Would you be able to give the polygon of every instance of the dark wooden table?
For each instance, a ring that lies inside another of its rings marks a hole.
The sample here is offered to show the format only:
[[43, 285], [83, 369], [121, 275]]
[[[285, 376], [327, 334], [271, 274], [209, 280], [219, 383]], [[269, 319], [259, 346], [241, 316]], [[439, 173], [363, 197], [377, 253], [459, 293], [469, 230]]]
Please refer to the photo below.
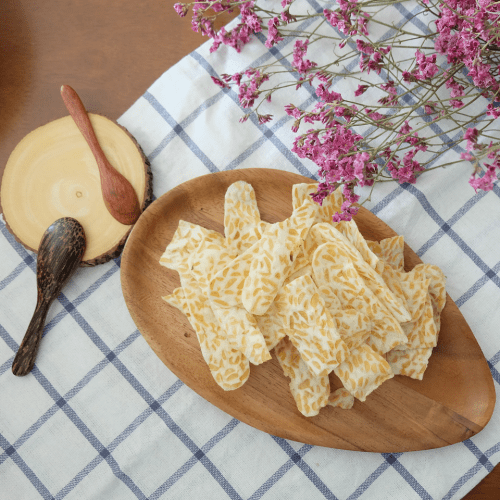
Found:
[[[77, 90], [89, 112], [95, 112], [116, 119], [132, 105], [162, 73], [200, 45], [205, 39], [191, 30], [189, 18], [180, 19], [173, 9], [174, 0], [116, 0], [105, 2], [100, 0], [0, 0], [0, 176], [12, 150], [25, 135], [37, 127], [67, 114], [59, 93], [61, 84], [68, 84]], [[500, 500], [500, 464], [464, 498], [468, 500]], [[227, 14], [222, 25], [231, 18]]]

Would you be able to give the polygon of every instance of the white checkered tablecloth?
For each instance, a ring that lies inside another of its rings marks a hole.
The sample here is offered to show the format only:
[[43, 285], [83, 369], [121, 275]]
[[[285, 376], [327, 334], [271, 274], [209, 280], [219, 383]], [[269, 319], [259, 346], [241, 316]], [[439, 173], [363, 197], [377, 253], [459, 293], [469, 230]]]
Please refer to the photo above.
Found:
[[[496, 409], [488, 426], [479, 434], [462, 443], [436, 450], [395, 454], [361, 453], [317, 447], [276, 438], [243, 424], [205, 401], [180, 381], [159, 360], [138, 331], [127, 310], [120, 287], [120, 258], [94, 268], [79, 268], [49, 312], [45, 334], [33, 373], [21, 379], [12, 375], [11, 365], [36, 303], [36, 256], [15, 241], [0, 219], [0, 499], [186, 499], [367, 500], [460, 499], [500, 462], [500, 409]], [[135, 136], [152, 163], [155, 197], [185, 181], [209, 172], [248, 167], [272, 167], [316, 177], [315, 165], [290, 153], [292, 118], [280, 115], [283, 105], [292, 102], [312, 107], [317, 100], [311, 87], [277, 96], [273, 104], [276, 120], [260, 127], [253, 119], [239, 125], [242, 113], [235, 90], [222, 90], [211, 82], [210, 75], [229, 73], [290, 53], [293, 41], [285, 41], [268, 50], [259, 36], [238, 55], [225, 47], [210, 55], [208, 42], [167, 71], [119, 120]], [[500, 187], [476, 194], [467, 182], [470, 166], [465, 163], [425, 175], [414, 185], [385, 184], [375, 190], [369, 208], [403, 237], [424, 261], [439, 265], [448, 277], [447, 288], [472, 329], [486, 357], [498, 391], [500, 380], [500, 250]], [[408, 3], [392, 8], [395, 19], [410, 15]], [[310, 10], [322, 10], [316, 0], [308, 0]], [[449, 152], [447, 159], [457, 159], [459, 149]], [[346, 83], [338, 81], [333, 84], [339, 89]]]

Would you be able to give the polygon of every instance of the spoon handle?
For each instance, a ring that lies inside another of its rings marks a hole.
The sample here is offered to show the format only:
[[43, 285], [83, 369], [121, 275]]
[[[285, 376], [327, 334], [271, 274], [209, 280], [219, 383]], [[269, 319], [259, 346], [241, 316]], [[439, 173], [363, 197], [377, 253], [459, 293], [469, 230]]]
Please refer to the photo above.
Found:
[[12, 367], [13, 374], [17, 376], [25, 376], [31, 371], [34, 365], [43, 332], [45, 320], [50, 306], [50, 302], [38, 300], [33, 316], [13, 362]]
[[61, 87], [61, 95], [66, 107], [89, 146], [98, 164], [100, 169], [108, 170], [109, 167], [113, 168], [109, 163], [98, 141], [88, 115], [86, 110], [80, 98], [74, 89], [66, 84]]

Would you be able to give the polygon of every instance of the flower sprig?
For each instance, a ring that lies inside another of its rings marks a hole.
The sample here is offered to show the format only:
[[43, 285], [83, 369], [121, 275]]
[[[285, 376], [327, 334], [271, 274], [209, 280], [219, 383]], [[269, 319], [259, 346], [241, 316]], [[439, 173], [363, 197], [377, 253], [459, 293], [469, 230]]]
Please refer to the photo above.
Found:
[[[213, 39], [212, 52], [224, 43], [239, 52], [255, 33], [266, 34], [266, 47], [272, 47], [289, 36], [295, 39], [293, 50], [271, 63], [211, 79], [223, 88], [237, 87], [241, 106], [250, 110], [239, 121], [246, 121], [253, 112], [261, 125], [273, 119], [272, 113], [260, 111], [269, 105], [275, 93], [291, 87], [312, 86], [318, 101], [310, 110], [289, 103], [283, 111], [293, 119], [292, 130], [297, 135], [290, 150], [302, 158], [306, 158], [316, 163], [321, 183], [313, 197], [319, 204], [332, 191], [342, 186], [345, 202], [334, 220], [348, 220], [357, 213], [360, 197], [358, 188], [373, 187], [380, 182], [415, 183], [420, 175], [429, 170], [467, 161], [471, 163], [470, 185], [476, 190], [492, 190], [500, 171], [500, 144], [497, 121], [500, 117], [500, 0], [422, 0], [416, 13], [399, 25], [388, 25], [385, 14], [386, 8], [395, 3], [387, 0], [338, 0], [335, 5], [313, 13], [295, 10], [296, 0], [282, 0], [274, 11], [253, 1], [215, 0], [188, 4], [175, 4], [175, 9], [183, 17], [192, 9], [192, 28]], [[218, 14], [235, 8], [240, 10], [239, 22], [229, 32], [222, 28], [216, 32], [212, 24]], [[447, 151], [461, 145], [465, 150], [456, 161], [441, 164], [439, 160]], [[390, 28], [389, 35], [378, 41], [370, 33]], [[418, 30], [413, 22], [416, 17], [427, 20], [427, 28]], [[336, 83], [340, 80], [351, 83], [340, 93]], [[334, 59], [324, 56], [327, 46], [334, 48]], [[379, 83], [374, 83], [370, 72], [376, 73]], [[285, 59], [291, 66], [291, 71], [284, 66]]]

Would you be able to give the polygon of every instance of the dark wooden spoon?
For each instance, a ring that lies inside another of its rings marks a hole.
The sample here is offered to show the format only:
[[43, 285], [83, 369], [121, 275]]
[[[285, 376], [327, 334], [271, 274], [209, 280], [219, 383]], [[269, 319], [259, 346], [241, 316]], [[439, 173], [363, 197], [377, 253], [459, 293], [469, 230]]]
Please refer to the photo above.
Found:
[[23, 376], [29, 373], [33, 368], [41, 339], [46, 316], [51, 304], [61, 291], [64, 285], [78, 267], [85, 251], [86, 245], [85, 233], [80, 223], [72, 218], [67, 217], [56, 220], [43, 234], [38, 250], [37, 265], [37, 304], [32, 318], [12, 365], [12, 370], [15, 376]]
[[96, 160], [99, 169], [102, 193], [105, 205], [112, 216], [121, 223], [125, 225], [131, 225], [136, 222], [141, 213], [138, 197], [133, 187], [128, 180], [111, 165], [100, 146], [85, 108], [76, 91], [68, 85], [61, 86], [61, 95], [66, 107], [88, 144]]

